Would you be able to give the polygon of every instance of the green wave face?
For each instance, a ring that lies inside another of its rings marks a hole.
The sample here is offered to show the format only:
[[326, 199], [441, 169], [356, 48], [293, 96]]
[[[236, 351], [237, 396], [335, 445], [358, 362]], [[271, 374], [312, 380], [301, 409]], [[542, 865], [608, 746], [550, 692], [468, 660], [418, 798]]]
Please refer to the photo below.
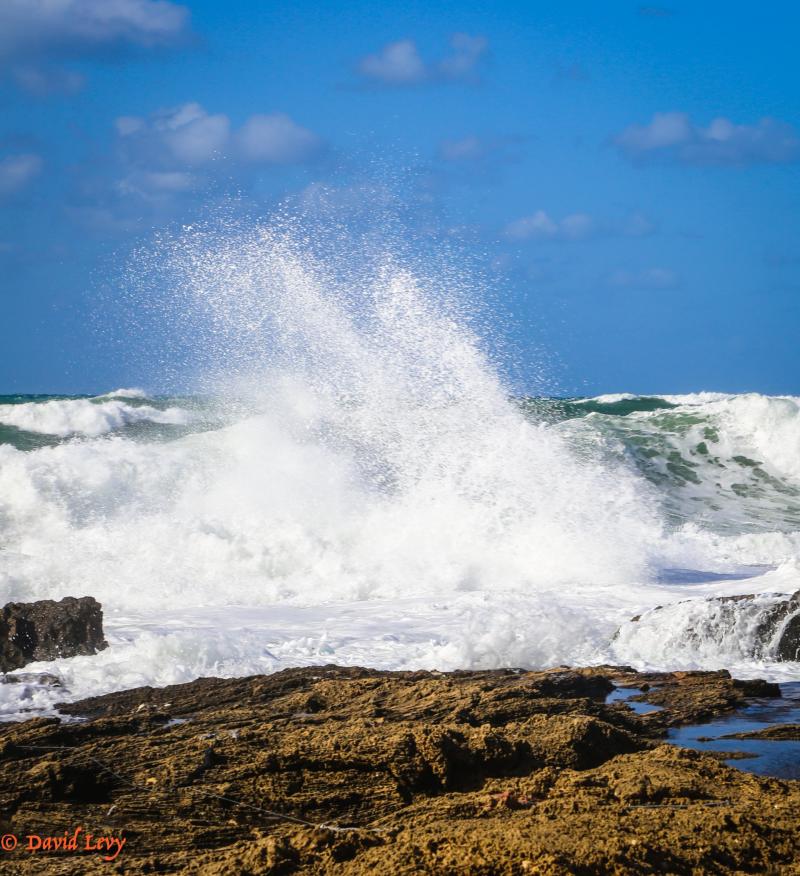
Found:
[[724, 397], [706, 402], [696, 401], [694, 397], [628, 397], [612, 399], [522, 399], [520, 405], [529, 417], [565, 431], [588, 451], [624, 459], [658, 490], [669, 522], [675, 527], [689, 521], [720, 533], [777, 531], [790, 533], [800, 527], [800, 459], [797, 471], [783, 464], [792, 446], [800, 447], [800, 409], [797, 400], [750, 395]]

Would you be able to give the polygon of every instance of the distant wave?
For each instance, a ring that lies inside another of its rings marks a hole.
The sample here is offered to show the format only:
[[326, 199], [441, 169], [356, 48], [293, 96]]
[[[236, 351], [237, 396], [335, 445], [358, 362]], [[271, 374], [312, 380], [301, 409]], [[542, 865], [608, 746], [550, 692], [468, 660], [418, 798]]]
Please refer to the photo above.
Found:
[[25, 432], [62, 437], [77, 435], [97, 437], [136, 423], [149, 422], [158, 424], [179, 425], [189, 423], [189, 414], [176, 406], [161, 410], [149, 405], [133, 405], [121, 399], [146, 399], [144, 393], [134, 394], [129, 390], [119, 390], [102, 397], [93, 399], [52, 399], [40, 402], [31, 401], [14, 404], [0, 404], [0, 424], [13, 427]]

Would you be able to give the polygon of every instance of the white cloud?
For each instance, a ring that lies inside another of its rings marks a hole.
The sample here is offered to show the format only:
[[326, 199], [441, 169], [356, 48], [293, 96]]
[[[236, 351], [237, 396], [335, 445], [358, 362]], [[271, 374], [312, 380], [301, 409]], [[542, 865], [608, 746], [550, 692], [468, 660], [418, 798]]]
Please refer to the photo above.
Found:
[[53, 94], [73, 94], [83, 86], [84, 78], [80, 73], [59, 67], [58, 60], [115, 56], [133, 49], [150, 49], [172, 44], [182, 39], [188, 31], [189, 11], [185, 6], [166, 0], [0, 0], [0, 75], [8, 75], [17, 86], [32, 95], [41, 97]]
[[618, 146], [631, 154], [639, 154], [685, 143], [691, 139], [692, 131], [688, 115], [684, 113], [674, 112], [667, 113], [655, 113], [650, 123], [646, 126], [632, 125], [625, 129], [615, 140]]
[[676, 288], [679, 284], [679, 277], [675, 272], [669, 269], [658, 267], [654, 267], [646, 269], [633, 271], [622, 269], [613, 272], [607, 279], [608, 285], [617, 288], [625, 288], [641, 290], [667, 290]]
[[25, 186], [40, 173], [43, 163], [39, 156], [31, 153], [12, 155], [0, 160], [0, 195], [15, 193]]
[[603, 236], [644, 237], [656, 232], [657, 225], [652, 220], [641, 212], [635, 212], [622, 219], [599, 219], [583, 212], [572, 213], [560, 219], [556, 219], [542, 209], [508, 224], [504, 231], [506, 237], [516, 241], [537, 240], [578, 241], [592, 237]]
[[119, 190], [122, 194], [157, 195], [167, 195], [189, 191], [195, 186], [195, 177], [189, 173], [178, 171], [145, 171], [135, 173], [124, 179], [118, 184]]
[[514, 162], [520, 158], [519, 146], [524, 142], [522, 138], [515, 136], [493, 137], [482, 137], [475, 135], [469, 135], [458, 139], [450, 139], [441, 141], [438, 148], [438, 156], [443, 162], [472, 171], [486, 172], [497, 168], [500, 164]]
[[582, 239], [592, 234], [595, 230], [595, 223], [590, 215], [582, 213], [577, 213], [569, 215], [562, 219], [559, 225], [559, 229], [560, 235], [566, 239], [573, 240]]
[[644, 237], [648, 236], [656, 231], [656, 224], [647, 216], [639, 212], [635, 212], [628, 217], [623, 223], [620, 229], [623, 235], [631, 237]]
[[253, 164], [278, 164], [301, 163], [312, 158], [322, 146], [321, 138], [282, 113], [252, 115], [236, 130], [226, 114], [209, 114], [199, 103], [191, 102], [173, 108], [159, 111], [147, 118], [123, 116], [116, 119], [115, 124], [120, 143], [132, 163], [167, 171], [180, 170], [186, 167], [201, 167], [216, 159], [232, 159]]
[[359, 65], [359, 71], [364, 77], [393, 85], [414, 84], [424, 81], [428, 74], [427, 68], [420, 56], [414, 42], [410, 40], [401, 40], [387, 45], [378, 53], [368, 55], [362, 59]]
[[462, 79], [471, 76], [477, 65], [488, 49], [488, 40], [482, 36], [472, 36], [462, 33], [456, 33], [451, 38], [451, 54], [443, 59], [438, 66], [440, 73], [445, 77], [451, 79]]
[[166, 0], [4, 0], [0, 5], [0, 58], [24, 58], [32, 54], [50, 53], [73, 57], [96, 51], [126, 46], [153, 47], [170, 43], [184, 34], [190, 15], [186, 7]]
[[169, 109], [156, 112], [148, 119], [130, 116], [119, 117], [115, 122], [117, 134], [131, 149], [132, 153], [140, 152], [151, 160], [153, 153], [161, 153], [161, 159], [181, 164], [202, 165], [223, 154], [227, 147], [230, 135], [230, 122], [225, 114], [209, 114], [199, 103], [191, 102]]
[[299, 163], [311, 157], [320, 147], [320, 139], [312, 132], [294, 122], [288, 115], [281, 113], [268, 115], [260, 114], [251, 116], [244, 124], [236, 135], [239, 152], [246, 160], [279, 164]]
[[358, 64], [358, 72], [366, 79], [386, 85], [394, 86], [413, 85], [435, 81], [465, 81], [475, 78], [478, 65], [488, 50], [488, 42], [486, 37], [457, 33], [450, 38], [450, 53], [438, 60], [427, 62], [422, 58], [415, 42], [409, 38], [387, 44], [379, 52], [365, 56]]
[[590, 215], [583, 213], [573, 213], [560, 220], [556, 220], [543, 210], [539, 210], [531, 215], [512, 222], [506, 226], [505, 232], [506, 236], [514, 240], [579, 240], [587, 237], [595, 231], [595, 223]]
[[144, 175], [144, 181], [149, 187], [157, 190], [170, 192], [185, 191], [191, 189], [194, 184], [194, 179], [191, 174], [178, 171], [168, 171], [166, 172], [149, 172]]
[[128, 116], [122, 116], [115, 119], [115, 125], [118, 135], [125, 137], [136, 133], [144, 129], [145, 125], [144, 120], [138, 117]]
[[227, 148], [230, 134], [230, 121], [225, 114], [208, 114], [198, 103], [190, 103], [156, 117], [154, 124], [155, 130], [161, 134], [166, 145], [178, 161], [193, 165], [203, 164], [223, 154]]
[[631, 125], [614, 138], [614, 142], [627, 157], [636, 162], [658, 158], [689, 164], [708, 165], [745, 165], [759, 163], [783, 163], [800, 159], [800, 137], [790, 125], [766, 117], [753, 125], [738, 125], [723, 117], [716, 118], [706, 127], [693, 124], [688, 114], [679, 112], [655, 113], [647, 125]]

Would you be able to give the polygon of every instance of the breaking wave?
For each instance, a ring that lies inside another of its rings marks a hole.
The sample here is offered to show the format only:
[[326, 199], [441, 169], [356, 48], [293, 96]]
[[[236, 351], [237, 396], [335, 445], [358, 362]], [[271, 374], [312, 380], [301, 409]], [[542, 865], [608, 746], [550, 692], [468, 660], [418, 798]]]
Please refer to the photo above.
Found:
[[[690, 652], [669, 646], [687, 630], [686, 609], [661, 614], [669, 632], [613, 635], [634, 614], [694, 597], [800, 589], [800, 418], [797, 398], [705, 393], [689, 396], [602, 396], [592, 399], [514, 398], [482, 341], [480, 315], [462, 276], [366, 240], [320, 240], [287, 223], [247, 228], [210, 226], [187, 229], [136, 265], [158, 281], [134, 287], [138, 302], [159, 325], [159, 348], [169, 339], [170, 367], [197, 374], [199, 394], [167, 398], [127, 389], [92, 398], [0, 398], [0, 556], [0, 591], [6, 600], [92, 594], [103, 602], [113, 648], [98, 656], [57, 663], [73, 695], [149, 681], [180, 680], [206, 672], [243, 673], [323, 660], [395, 667], [534, 666], [615, 659], [653, 666], [676, 662], [715, 666], [734, 653], [711, 634]], [[763, 669], [764, 655], [736, 658]]]

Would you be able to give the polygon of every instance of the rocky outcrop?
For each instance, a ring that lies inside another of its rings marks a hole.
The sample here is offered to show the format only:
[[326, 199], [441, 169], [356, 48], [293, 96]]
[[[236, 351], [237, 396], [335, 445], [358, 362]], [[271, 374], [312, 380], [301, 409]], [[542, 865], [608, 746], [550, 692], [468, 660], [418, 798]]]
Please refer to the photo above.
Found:
[[791, 597], [778, 605], [770, 619], [769, 623], [772, 630], [780, 630], [779, 636], [774, 655], [781, 660], [800, 660], [800, 591], [796, 591]]
[[[759, 594], [713, 597], [702, 600], [691, 600], [655, 608], [643, 614], [631, 618], [630, 624], [658, 624], [658, 619], [674, 613], [677, 606], [684, 606], [690, 603], [699, 607], [695, 613], [684, 618], [683, 639], [694, 648], [702, 640], [711, 638], [720, 640], [729, 635], [739, 639], [745, 631], [750, 641], [751, 656], [761, 659], [788, 661], [800, 660], [800, 590], [789, 596], [771, 599]], [[740, 626], [741, 619], [749, 617], [744, 632]], [[620, 628], [613, 638], [618, 639], [625, 628]], [[675, 623], [671, 617], [669, 623]]]
[[[726, 672], [638, 673], [621, 666], [546, 671], [392, 672], [325, 666], [239, 679], [201, 679], [187, 684], [123, 691], [70, 704], [61, 710], [89, 720], [63, 723], [53, 717], [0, 726], [0, 834], [23, 837], [80, 828], [94, 835], [127, 839], [111, 868], [97, 852], [32, 854], [23, 845], [0, 855], [0, 872], [79, 874], [109, 873], [266, 874], [495, 874], [762, 873], [788, 873], [800, 857], [800, 784], [750, 775], [722, 764], [717, 756], [663, 744], [666, 727], [738, 708], [748, 697], [776, 691], [762, 682], [739, 683]], [[615, 685], [639, 689], [664, 709], [641, 717], [621, 702], [604, 702]]]
[[67, 597], [59, 601], [43, 600], [30, 603], [7, 603], [0, 611], [0, 672], [14, 670], [34, 661], [93, 654], [107, 646], [103, 634], [102, 621], [103, 617], [101, 604], [92, 597]]
[[[762, 656], [783, 661], [791, 661], [800, 660], [800, 590], [764, 609], [756, 627], [755, 640], [762, 648]], [[717, 601], [724, 604], [737, 605], [740, 610], [752, 605], [758, 597], [754, 595], [741, 595], [730, 597], [718, 597]]]

